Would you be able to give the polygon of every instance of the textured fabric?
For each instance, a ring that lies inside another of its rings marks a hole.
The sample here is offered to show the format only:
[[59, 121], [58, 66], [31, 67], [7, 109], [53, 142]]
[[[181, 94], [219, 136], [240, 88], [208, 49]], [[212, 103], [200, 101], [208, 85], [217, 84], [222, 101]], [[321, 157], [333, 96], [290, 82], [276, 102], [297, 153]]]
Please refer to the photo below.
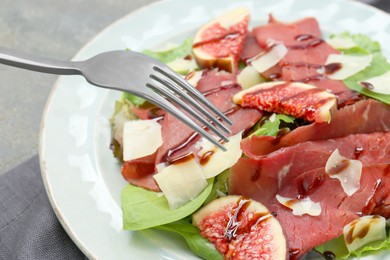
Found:
[[45, 191], [40, 173], [38, 155], [6, 173], [0, 176], [0, 260], [25, 259], [39, 260], [50, 259], [84, 259], [84, 255], [81, 252], [74, 244], [68, 236], [58, 221], [52, 209]]

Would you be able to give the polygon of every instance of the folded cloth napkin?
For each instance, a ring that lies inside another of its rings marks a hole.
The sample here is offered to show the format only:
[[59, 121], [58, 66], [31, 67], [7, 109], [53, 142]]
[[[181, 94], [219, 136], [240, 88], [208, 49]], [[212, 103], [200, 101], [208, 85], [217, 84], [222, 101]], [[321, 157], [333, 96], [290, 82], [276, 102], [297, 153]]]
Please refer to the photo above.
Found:
[[19, 259], [30, 259], [34, 260], [55, 259], [86, 259], [82, 253], [72, 241], [66, 233], [57, 219], [48, 199], [41, 177], [38, 156], [34, 157], [6, 173], [0, 176], [0, 260]]

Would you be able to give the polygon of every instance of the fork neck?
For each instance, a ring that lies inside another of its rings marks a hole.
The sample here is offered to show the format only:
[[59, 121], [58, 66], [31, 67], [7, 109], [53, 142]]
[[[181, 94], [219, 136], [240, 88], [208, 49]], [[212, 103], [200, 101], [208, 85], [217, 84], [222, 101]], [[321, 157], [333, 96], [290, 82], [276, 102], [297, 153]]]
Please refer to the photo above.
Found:
[[81, 74], [80, 69], [80, 62], [62, 61], [47, 58], [37, 57], [37, 56], [9, 49], [0, 47], [0, 63], [11, 66], [35, 71], [53, 74], [62, 75], [77, 75]]

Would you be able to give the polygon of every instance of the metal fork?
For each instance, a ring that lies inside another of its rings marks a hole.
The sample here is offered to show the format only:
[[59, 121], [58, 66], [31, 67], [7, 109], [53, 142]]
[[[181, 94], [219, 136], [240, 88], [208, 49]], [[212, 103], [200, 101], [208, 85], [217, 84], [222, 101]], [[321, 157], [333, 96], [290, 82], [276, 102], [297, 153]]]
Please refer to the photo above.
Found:
[[[117, 90], [130, 93], [143, 98], [170, 113], [190, 127], [198, 133], [221, 149], [225, 151], [225, 147], [217, 140], [220, 139], [227, 142], [228, 138], [222, 131], [230, 134], [230, 130], [220, 121], [223, 121], [231, 125], [231, 121], [198, 91], [185, 80], [166, 65], [143, 54], [131, 51], [112, 51], [102, 53], [84, 61], [61, 61], [38, 57], [28, 54], [4, 48], [0, 48], [0, 63], [12, 66], [35, 71], [53, 74], [64, 75], [82, 75], [91, 84], [100, 87]], [[206, 131], [206, 128], [210, 129], [215, 135]], [[200, 126], [195, 122], [194, 118], [201, 124]]]

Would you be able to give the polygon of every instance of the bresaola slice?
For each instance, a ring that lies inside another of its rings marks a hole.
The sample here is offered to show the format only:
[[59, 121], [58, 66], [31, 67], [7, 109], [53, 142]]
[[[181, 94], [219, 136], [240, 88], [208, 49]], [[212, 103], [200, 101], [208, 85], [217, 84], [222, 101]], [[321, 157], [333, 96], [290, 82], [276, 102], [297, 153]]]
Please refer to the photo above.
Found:
[[263, 136], [255, 136], [243, 140], [242, 145], [243, 152], [249, 157], [254, 158], [265, 155], [282, 147], [286, 147], [312, 140], [324, 140], [334, 138], [343, 137], [351, 134], [362, 133], [372, 133], [377, 132], [390, 131], [390, 106], [378, 101], [370, 99], [360, 101], [352, 105], [346, 106], [339, 110], [335, 111], [329, 124], [325, 123], [315, 123], [308, 125], [299, 127], [287, 134], [281, 137]]
[[155, 171], [155, 164], [157, 152], [153, 154], [145, 157], [144, 157], [124, 162], [121, 169], [122, 175], [126, 181], [136, 186], [142, 187], [149, 190], [156, 191], [161, 191], [157, 184], [155, 180], [151, 177]]
[[[383, 216], [390, 216], [389, 191], [388, 181], [390, 174], [390, 145], [387, 141], [390, 137], [390, 132], [380, 132], [378, 133], [349, 135], [341, 138], [316, 141], [303, 142], [290, 147], [285, 147], [256, 160], [248, 158], [241, 158], [231, 171], [229, 194], [242, 195], [257, 200], [269, 208], [271, 212], [275, 212], [286, 234], [291, 258], [296, 260], [314, 247], [321, 244], [342, 234], [342, 227], [346, 224], [362, 215], [370, 214], [379, 210]], [[343, 157], [360, 161], [363, 166], [360, 182], [360, 188], [350, 196], [345, 192], [339, 180], [331, 178], [325, 171], [325, 166], [330, 156], [337, 148]], [[292, 210], [282, 204], [277, 200], [276, 195], [288, 198], [302, 199], [307, 198], [314, 202], [321, 202], [321, 212], [319, 216], [313, 216], [307, 215], [297, 216], [293, 214]], [[307, 232], [308, 228], [321, 230], [322, 223], [329, 223], [326, 233], [320, 232]]]
[[[233, 135], [252, 126], [262, 115], [262, 113], [251, 109], [244, 109], [243, 111], [231, 101], [233, 95], [239, 92], [241, 88], [236, 81], [236, 76], [230, 73], [223, 71], [212, 70], [210, 71], [205, 71], [202, 78], [198, 81], [197, 88], [204, 95], [221, 111], [225, 113], [229, 118], [233, 118], [237, 113], [242, 116], [246, 113], [246, 120], [236, 121], [231, 130]], [[162, 122], [163, 127], [162, 132], [164, 142], [162, 147], [159, 149], [157, 157], [157, 163], [173, 161], [196, 151], [195, 144], [199, 141], [201, 137], [183, 123], [171, 115], [167, 115]]]
[[[190, 128], [170, 114], [166, 114], [161, 122], [162, 126], [162, 132], [163, 144], [158, 150], [153, 160], [151, 157], [141, 158], [133, 161], [125, 162], [121, 172], [128, 182], [141, 187], [151, 190], [160, 191], [152, 176], [156, 173], [155, 166], [161, 163], [171, 164], [191, 154], [195, 154], [195, 158], [199, 163], [202, 159], [198, 154], [199, 150], [195, 145], [201, 140], [201, 136], [196, 133]], [[241, 86], [237, 84], [235, 75], [222, 71], [213, 70], [209, 71], [205, 71], [197, 84], [197, 89], [201, 92], [224, 113], [234, 123], [230, 129], [233, 135], [246, 130], [253, 126], [262, 116], [262, 112], [255, 109], [248, 109], [237, 106], [231, 101], [233, 95], [241, 90]], [[141, 173], [136, 173], [138, 169]]]
[[[324, 74], [319, 72], [321, 69], [328, 74], [335, 72], [337, 68], [329, 67], [325, 66], [328, 56], [332, 54], [339, 54], [340, 52], [336, 50], [324, 41], [321, 37], [321, 32], [316, 18], [305, 18], [292, 23], [283, 23], [276, 20], [271, 16], [268, 24], [259, 26], [253, 29], [253, 33], [260, 48], [267, 49], [270, 41], [283, 44], [287, 47], [288, 51], [282, 60], [275, 66], [262, 75], [272, 80], [277, 80], [301, 82], [310, 84], [329, 91], [338, 97], [338, 104], [342, 105], [346, 102], [356, 100], [356, 96], [355, 92], [346, 87], [342, 81], [336, 80], [329, 80]], [[255, 49], [253, 41], [247, 43], [246, 49], [249, 50]]]

